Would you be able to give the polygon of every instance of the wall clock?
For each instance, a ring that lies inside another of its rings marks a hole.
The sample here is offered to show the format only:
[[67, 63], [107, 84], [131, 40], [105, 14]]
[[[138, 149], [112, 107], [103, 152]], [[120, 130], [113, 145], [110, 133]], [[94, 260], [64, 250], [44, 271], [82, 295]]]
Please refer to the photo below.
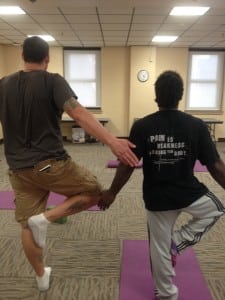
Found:
[[146, 82], [149, 78], [149, 72], [146, 70], [140, 70], [137, 75], [138, 80], [141, 82]]

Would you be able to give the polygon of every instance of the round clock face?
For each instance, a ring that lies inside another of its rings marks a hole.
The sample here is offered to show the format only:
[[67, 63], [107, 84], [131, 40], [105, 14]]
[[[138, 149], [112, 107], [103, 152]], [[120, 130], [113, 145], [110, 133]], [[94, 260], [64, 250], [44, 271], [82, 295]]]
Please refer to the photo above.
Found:
[[149, 74], [147, 70], [140, 70], [137, 75], [139, 81], [144, 82], [148, 80], [149, 78]]

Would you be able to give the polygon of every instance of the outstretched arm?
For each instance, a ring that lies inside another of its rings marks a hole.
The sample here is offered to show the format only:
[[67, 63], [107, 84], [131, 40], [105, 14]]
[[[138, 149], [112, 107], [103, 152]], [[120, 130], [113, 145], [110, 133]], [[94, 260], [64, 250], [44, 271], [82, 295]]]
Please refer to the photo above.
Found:
[[225, 165], [221, 158], [220, 160], [219, 158], [213, 165], [207, 166], [207, 168], [211, 175], [218, 184], [225, 189]]
[[128, 164], [131, 166], [136, 166], [138, 163], [138, 159], [130, 148], [135, 148], [135, 145], [125, 139], [120, 139], [116, 137], [103, 127], [101, 123], [86, 109], [81, 105], [79, 103], [76, 99], [72, 97], [64, 103], [64, 111], [73, 119], [89, 134], [100, 140], [103, 143], [109, 146], [114, 155], [116, 155], [124, 164]]
[[120, 163], [118, 167], [111, 185], [109, 189], [103, 192], [103, 194], [98, 204], [99, 207], [104, 210], [108, 208], [114, 201], [116, 197], [116, 196], [125, 184], [126, 184], [130, 177], [133, 172], [134, 168], [123, 164], [124, 163]]

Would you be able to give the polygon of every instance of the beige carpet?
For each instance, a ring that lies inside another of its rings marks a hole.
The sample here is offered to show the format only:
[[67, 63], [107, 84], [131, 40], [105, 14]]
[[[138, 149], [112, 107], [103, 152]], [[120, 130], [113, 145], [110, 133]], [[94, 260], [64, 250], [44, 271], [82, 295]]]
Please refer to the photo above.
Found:
[[[122, 246], [122, 239], [147, 239], [145, 216], [141, 190], [142, 170], [137, 168], [129, 182], [123, 189], [110, 209], [104, 212], [100, 211], [86, 211], [69, 218], [68, 222], [64, 225], [54, 224], [50, 225], [48, 233], [47, 247], [45, 253], [46, 263], [53, 267], [51, 287], [47, 293], [41, 293], [37, 290], [33, 272], [22, 251], [20, 240], [20, 227], [14, 220], [14, 211], [0, 210], [0, 300], [114, 300], [119, 300], [119, 287]], [[194, 247], [201, 267], [214, 300], [225, 300], [225, 217], [222, 217], [199, 245]], [[103, 185], [107, 187], [113, 177], [115, 169], [109, 169], [105, 167], [108, 160], [114, 158], [108, 148], [99, 144], [78, 145], [74, 144], [67, 144], [66, 147], [71, 156], [78, 162], [86, 166], [96, 174]], [[7, 167], [3, 152], [3, 146], [0, 145], [0, 190], [11, 189], [7, 175]], [[213, 180], [208, 173], [196, 173], [200, 180], [207, 184], [225, 204], [225, 192]], [[184, 214], [178, 221], [178, 227], [190, 216]], [[221, 153], [225, 148], [225, 144], [218, 144], [218, 148]]]

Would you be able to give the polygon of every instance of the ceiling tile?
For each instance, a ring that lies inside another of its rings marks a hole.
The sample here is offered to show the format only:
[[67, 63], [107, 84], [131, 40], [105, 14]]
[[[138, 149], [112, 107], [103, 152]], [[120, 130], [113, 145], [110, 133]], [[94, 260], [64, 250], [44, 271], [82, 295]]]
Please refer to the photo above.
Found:
[[[40, 25], [35, 23], [14, 23], [13, 26], [15, 28], [20, 29], [18, 30], [29, 29], [36, 30], [41, 29]], [[0, 28], [2, 28], [1, 26], [0, 24]]]
[[133, 12], [133, 7], [125, 7], [121, 5], [122, 6], [114, 7], [99, 7], [98, 10], [100, 14], [113, 15], [111, 14], [116, 15], [128, 15], [126, 14], [131, 15]]
[[71, 27], [75, 30], [77, 31], [88, 30], [92, 31], [93, 29], [93, 31], [98, 30], [100, 30], [100, 25], [96, 23], [97, 24], [89, 24], [85, 23], [87, 24], [71, 24]]
[[118, 31], [114, 30], [104, 30], [104, 36], [113, 37], [125, 37], [129, 34], [127, 33], [129, 32], [125, 31], [120, 30], [122, 31], [116, 30]]
[[[1, 29], [0, 44], [6, 44], [4, 43], [15, 45], [16, 42], [21, 43], [23, 38], [29, 34], [52, 34], [56, 39], [54, 45], [79, 46], [83, 47], [99, 44], [103, 46], [148, 45], [152, 44], [151, 39], [154, 34], [174, 34], [179, 35], [178, 39], [173, 43], [158, 46], [163, 47], [191, 46], [196, 45], [200, 46], [211, 45], [210, 47], [222, 47], [225, 36], [225, 0], [197, 0], [211, 7], [209, 11], [203, 16], [185, 17], [169, 16], [169, 12], [174, 5], [187, 3], [185, 0], [112, 0], [39, 0], [34, 3], [27, 0], [9, 0], [15, 3], [20, 2], [22, 7], [28, 14], [17, 16], [0, 16], [0, 31]], [[113, 40], [103, 43], [101, 30], [105, 38], [113, 38]]]
[[84, 47], [103, 47], [104, 45], [105, 44], [101, 41], [95, 41], [97, 42], [93, 41], [84, 41], [82, 42]]
[[7, 23], [1, 22], [0, 23], [0, 29], [10, 29], [13, 27]]
[[129, 30], [130, 25], [128, 24], [103, 24], [101, 25], [103, 30]]
[[40, 28], [39, 29], [35, 29], [29, 28], [31, 29], [27, 28], [23, 28], [25, 29], [21, 29], [21, 32], [25, 33], [23, 34], [27, 36], [30, 35], [44, 35], [48, 34], [48, 31], [44, 31], [44, 30]]
[[44, 28], [46, 28], [46, 30], [71, 30], [71, 28], [69, 24], [65, 23], [43, 23], [40, 25]]
[[[147, 15], [164, 15], [168, 15], [171, 9], [171, 7], [167, 5], [167, 4], [164, 0], [164, 5], [161, 5], [161, 7], [150, 6], [152, 7], [150, 9], [147, 5], [143, 7], [141, 4], [139, 8], [138, 4], [135, 8], [135, 12], [136, 14]], [[155, 2], [156, 4], [156, 1]]]
[[169, 23], [186, 24], [193, 24], [197, 22], [200, 18], [199, 16], [174, 16], [168, 15], [170, 16], [166, 17], [164, 21], [166, 24]]
[[191, 30], [199, 30], [210, 31], [218, 29], [218, 27], [221, 25], [211, 24], [203, 24], [198, 23], [194, 24], [191, 28]]
[[92, 15], [90, 14], [95, 15], [96, 13], [96, 7], [92, 6], [94, 7], [85, 7], [69, 6], [63, 5], [59, 7], [62, 13], [66, 15], [74, 14], [83, 15]]
[[87, 31], [80, 31], [78, 34], [79, 37], [85, 40], [89, 39], [92, 40], [92, 38], [101, 38], [102, 34], [101, 36], [101, 32], [97, 31], [91, 31], [93, 32]]
[[201, 18], [199, 21], [199, 23], [204, 24], [224, 24], [225, 26], [225, 15], [220, 15], [216, 16], [204, 16], [204, 18]]
[[87, 24], [94, 23], [98, 23], [98, 19], [97, 15], [77, 15], [79, 14], [69, 15], [67, 13], [66, 18], [68, 21], [68, 22], [76, 24], [77, 22], [77, 24], [81, 23], [82, 25], [82, 23]]
[[50, 33], [54, 36], [61, 36], [62, 38], [66, 36], [74, 36], [75, 34], [76, 33], [70, 30], [49, 30], [49, 34]]
[[17, 30], [13, 29], [0, 29], [0, 35], [6, 36], [17, 35], [18, 34], [19, 36], [19, 32]]
[[130, 23], [131, 21], [131, 15], [100, 15], [100, 21], [102, 24], [107, 23], [119, 23], [121, 24], [126, 23]]
[[133, 23], [141, 23], [148, 24], [155, 23], [159, 23], [163, 22], [164, 18], [166, 17], [162, 15], [157, 16], [149, 15], [135, 15], [133, 19]]
[[62, 40], [61, 42], [62, 46], [67, 47], [80, 47], [84, 46], [79, 42], [81, 41], [73, 40]]
[[66, 23], [65, 18], [61, 15], [49, 15], [43, 14], [45, 15], [33, 15], [33, 17], [36, 21], [40, 23], [44, 23], [48, 24], [49, 23]]
[[138, 31], [132, 30], [129, 35], [131, 37], [146, 37], [153, 36], [155, 33], [155, 31], [146, 31], [148, 30], [144, 31]]
[[8, 15], [1, 15], [1, 19], [8, 23], [12, 24], [17, 23], [34, 23], [34, 21], [30, 16], [26, 15], [14, 15], [16, 16]]
[[60, 14], [60, 11], [59, 11], [57, 6], [55, 5], [51, 5], [49, 4], [50, 0], [46, 1], [44, 5], [38, 3], [32, 4], [29, 3], [29, 1], [26, 1], [27, 3], [26, 7], [25, 5], [22, 6], [21, 4], [20, 6], [24, 11], [30, 15], [41, 14], [49, 14], [47, 15], [56, 14]]
[[225, 49], [225, 41], [223, 41], [217, 44], [215, 45], [218, 47], [224, 47]]
[[134, 24], [134, 22], [131, 27], [131, 30], [158, 30], [160, 28], [160, 24], [136, 24], [138, 23]]
[[177, 30], [184, 31], [189, 28], [190, 25], [188, 24], [177, 24], [172, 23], [168, 24], [163, 24], [160, 26], [160, 30]]

